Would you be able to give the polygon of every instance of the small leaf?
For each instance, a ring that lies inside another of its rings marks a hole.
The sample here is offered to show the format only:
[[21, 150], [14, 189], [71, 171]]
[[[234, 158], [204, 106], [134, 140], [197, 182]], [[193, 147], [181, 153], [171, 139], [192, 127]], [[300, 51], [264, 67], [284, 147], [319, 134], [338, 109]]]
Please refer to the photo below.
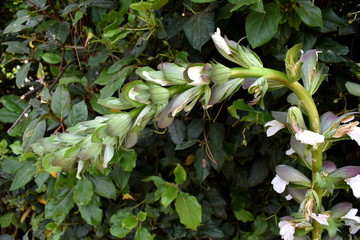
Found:
[[139, 226], [136, 231], [134, 240], [153, 240], [154, 238], [145, 227]]
[[140, 211], [139, 211], [137, 216], [138, 220], [142, 222], [146, 220], [147, 214], [146, 212]]
[[93, 195], [91, 202], [86, 205], [82, 205], [78, 206], [82, 218], [89, 224], [94, 225], [92, 226], [97, 226], [101, 223], [102, 217], [102, 209], [98, 206], [100, 206], [100, 197], [96, 195]]
[[185, 182], [186, 178], [186, 172], [184, 168], [179, 164], [178, 163], [174, 171], [175, 178], [175, 182], [178, 184], [183, 184], [181, 183]]
[[270, 3], [265, 5], [265, 13], [260, 13], [255, 11], [251, 11], [247, 16], [245, 26], [248, 39], [252, 47], [255, 48], [261, 46], [272, 39], [277, 31], [278, 30], [278, 26], [282, 18], [279, 5], [274, 3]]
[[55, 115], [61, 119], [63, 119], [69, 114], [71, 106], [70, 101], [71, 103], [70, 94], [68, 90], [65, 86], [58, 86], [56, 89], [54, 94], [53, 95], [51, 103], [51, 108]]
[[70, 25], [68, 22], [64, 21], [63, 22], [57, 21], [56, 23], [51, 26], [46, 34], [46, 37], [50, 39], [55, 39], [60, 40], [64, 44], [70, 32]]
[[50, 64], [56, 64], [60, 63], [61, 59], [61, 56], [58, 54], [57, 54], [50, 52], [46, 52], [40, 55], [42, 59], [46, 62]]
[[18, 88], [20, 88], [24, 86], [25, 79], [27, 78], [29, 69], [30, 69], [31, 63], [30, 61], [29, 63], [25, 64], [20, 68], [16, 74], [16, 84]]
[[190, 43], [193, 48], [198, 50], [200, 51], [202, 46], [210, 39], [210, 33], [213, 33], [215, 29], [214, 18], [214, 14], [212, 13], [203, 13], [201, 14], [195, 15], [189, 18], [189, 20], [185, 23], [183, 27], [186, 37]]
[[85, 205], [89, 204], [92, 199], [94, 191], [92, 182], [89, 180], [84, 176], [77, 182], [77, 183], [74, 188], [74, 202], [78, 205]]
[[178, 191], [177, 187], [169, 183], [166, 183], [164, 190], [161, 196], [161, 202], [165, 208], [166, 207], [178, 196]]
[[135, 151], [133, 150], [127, 150], [129, 151], [125, 151], [121, 152], [121, 156], [120, 164], [123, 169], [128, 172], [131, 172], [134, 167], [136, 166], [136, 162], [137, 156]]
[[17, 171], [13, 181], [12, 182], [12, 183], [9, 190], [12, 191], [20, 188], [24, 186], [33, 179], [34, 175], [35, 175], [36, 169], [35, 165], [33, 163], [29, 163], [25, 165], [24, 165]]
[[355, 83], [351, 82], [346, 82], [345, 85], [346, 88], [352, 95], [360, 97], [360, 84]]
[[199, 225], [200, 225], [202, 217], [202, 210], [201, 206], [195, 197], [190, 195], [186, 193], [180, 193], [177, 199], [176, 198], [175, 207], [177, 213], [178, 213], [180, 220], [180, 222], [190, 229], [196, 230]]
[[243, 222], [254, 221], [255, 219], [251, 212], [250, 212], [246, 210], [242, 209], [238, 211], [234, 211], [234, 216], [235, 214], [236, 219]]
[[122, 223], [122, 227], [128, 229], [132, 229], [136, 227], [138, 223], [138, 219], [134, 216], [130, 216], [123, 219]]
[[296, 9], [296, 12], [300, 18], [301, 18], [302, 22], [311, 27], [322, 27], [323, 25], [322, 15], [321, 10], [320, 8], [312, 4], [313, 3], [309, 0], [302, 0], [300, 1], [301, 7]]

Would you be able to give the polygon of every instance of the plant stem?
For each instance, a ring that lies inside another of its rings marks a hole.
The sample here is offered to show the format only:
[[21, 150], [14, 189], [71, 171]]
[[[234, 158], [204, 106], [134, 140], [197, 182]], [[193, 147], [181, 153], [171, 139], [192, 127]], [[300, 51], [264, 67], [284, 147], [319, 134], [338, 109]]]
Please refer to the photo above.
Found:
[[[310, 130], [320, 134], [320, 120], [317, 108], [312, 97], [306, 89], [297, 81], [293, 82], [290, 81], [285, 73], [275, 70], [266, 68], [256, 67], [247, 68], [232, 68], [230, 78], [240, 78], [263, 77], [276, 81], [281, 84], [285, 86], [295, 93], [301, 102], [303, 107], [308, 115]], [[318, 148], [312, 150], [312, 182], [315, 183], [316, 177], [316, 173], [322, 171], [322, 150], [319, 146]], [[322, 228], [320, 224], [316, 221], [313, 222], [312, 240], [320, 240], [321, 238]], [[319, 198], [320, 202], [314, 206], [320, 206], [313, 209], [315, 213], [319, 213], [321, 211], [322, 201], [322, 191], [317, 184], [313, 184], [313, 189], [317, 194]]]

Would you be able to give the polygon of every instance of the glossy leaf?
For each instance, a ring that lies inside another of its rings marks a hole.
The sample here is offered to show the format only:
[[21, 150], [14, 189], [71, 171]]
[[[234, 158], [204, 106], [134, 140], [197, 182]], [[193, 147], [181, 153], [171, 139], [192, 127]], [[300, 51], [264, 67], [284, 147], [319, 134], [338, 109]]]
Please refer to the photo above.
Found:
[[153, 240], [154, 238], [145, 227], [139, 226], [136, 231], [134, 240]]
[[238, 211], [234, 211], [234, 216], [235, 214], [236, 219], [243, 222], [254, 221], [255, 219], [252, 213], [244, 209], [242, 209]]
[[164, 188], [163, 192], [161, 196], [161, 202], [164, 207], [166, 207], [174, 200], [175, 200], [178, 195], [178, 190], [176, 186], [172, 185], [169, 183], [167, 183]]
[[296, 9], [296, 12], [300, 17], [302, 21], [302, 22], [311, 27], [322, 27], [323, 25], [322, 14], [320, 8], [312, 4], [313, 3], [309, 0], [301, 0], [300, 3], [301, 5], [302, 6]]
[[202, 210], [201, 206], [195, 197], [185, 193], [180, 193], [177, 199], [176, 198], [175, 207], [177, 213], [178, 213], [180, 220], [180, 222], [190, 229], [196, 230], [199, 225], [200, 225], [202, 217]]
[[50, 64], [56, 64], [60, 63], [61, 59], [61, 56], [58, 54], [53, 53], [49, 52], [44, 52], [46, 53], [41, 54], [41, 58], [46, 62]]
[[351, 82], [346, 82], [345, 85], [346, 89], [353, 95], [355, 96], [359, 96], [360, 98], [360, 84], [355, 83]]

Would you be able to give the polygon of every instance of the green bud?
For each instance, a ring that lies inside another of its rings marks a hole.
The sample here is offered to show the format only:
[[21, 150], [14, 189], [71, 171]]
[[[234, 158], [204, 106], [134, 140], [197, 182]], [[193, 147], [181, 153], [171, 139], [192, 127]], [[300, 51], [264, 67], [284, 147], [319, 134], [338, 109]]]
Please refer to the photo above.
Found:
[[293, 106], [288, 109], [287, 120], [287, 125], [292, 127], [290, 129], [295, 133], [299, 132], [301, 130], [307, 129], [306, 126], [303, 116], [303, 115], [301, 111], [298, 107]]
[[139, 107], [150, 103], [150, 99], [149, 86], [145, 83], [139, 80], [135, 81], [133, 81], [127, 84], [122, 88], [121, 95], [122, 99], [123, 99], [127, 102], [131, 103], [134, 107]]
[[109, 136], [118, 137], [121, 143], [124, 137], [125, 137], [131, 126], [132, 119], [129, 113], [128, 113], [123, 112], [118, 114], [106, 115], [110, 118], [106, 129]]
[[212, 68], [211, 64], [204, 64], [200, 63], [198, 64], [189, 64], [184, 72], [184, 77], [185, 79], [188, 83], [188, 85], [198, 86], [205, 85], [209, 84], [210, 81], [209, 78], [211, 74], [211, 68]]
[[183, 73], [185, 70], [186, 65], [184, 66], [174, 63], [165, 62], [158, 65], [158, 69], [162, 72], [165, 77], [166, 80], [171, 82], [171, 85], [180, 85], [185, 84], [187, 83], [185, 79], [184, 78]]
[[170, 96], [169, 91], [169, 90], [165, 88], [158, 85], [151, 84], [150, 86], [149, 84], [149, 89], [151, 101], [152, 102], [155, 104], [162, 104], [167, 102]]
[[302, 71], [301, 72], [302, 61], [302, 57], [301, 55], [299, 59], [299, 54], [301, 50], [302, 44], [297, 44], [291, 48], [287, 51], [285, 61], [286, 71], [288, 78], [291, 82], [297, 81], [300, 79]]
[[229, 80], [231, 74], [231, 70], [225, 66], [219, 63], [212, 63], [212, 70], [211, 72], [210, 79], [213, 83], [218, 84], [222, 84]]

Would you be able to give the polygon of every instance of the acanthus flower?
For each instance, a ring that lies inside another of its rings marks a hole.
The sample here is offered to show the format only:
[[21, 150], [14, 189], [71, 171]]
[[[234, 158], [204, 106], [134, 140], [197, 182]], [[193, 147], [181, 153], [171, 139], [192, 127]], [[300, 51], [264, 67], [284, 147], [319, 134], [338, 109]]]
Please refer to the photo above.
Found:
[[272, 120], [268, 122], [263, 126], [268, 127], [269, 127], [266, 132], [267, 136], [268, 137], [272, 136], [280, 130], [284, 128], [285, 128], [285, 124], [282, 123], [276, 120]]
[[296, 225], [295, 223], [290, 220], [292, 219], [284, 219], [280, 221], [278, 225], [280, 229], [280, 234], [282, 239], [287, 240], [294, 240], [294, 237]]
[[360, 198], [360, 174], [357, 174], [356, 176], [349, 178], [345, 179], [345, 181], [351, 188], [355, 197], [358, 198]]
[[356, 216], [358, 209], [352, 208], [347, 214], [342, 217], [341, 218], [345, 220], [345, 225], [350, 226], [349, 230], [350, 234], [356, 234], [360, 228], [360, 217]]

